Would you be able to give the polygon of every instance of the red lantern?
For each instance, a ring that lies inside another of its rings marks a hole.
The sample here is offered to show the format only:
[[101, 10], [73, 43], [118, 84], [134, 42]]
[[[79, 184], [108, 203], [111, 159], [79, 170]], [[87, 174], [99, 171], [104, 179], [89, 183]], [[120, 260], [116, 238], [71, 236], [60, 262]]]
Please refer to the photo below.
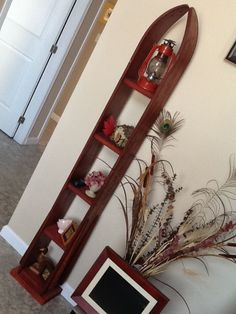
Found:
[[176, 45], [174, 41], [165, 39], [161, 45], [154, 44], [154, 45], [146, 58], [141, 66], [139, 70], [139, 74], [138, 85], [144, 89], [153, 92], [155, 91], [160, 81], [171, 65], [175, 59], [175, 55], [172, 48]]

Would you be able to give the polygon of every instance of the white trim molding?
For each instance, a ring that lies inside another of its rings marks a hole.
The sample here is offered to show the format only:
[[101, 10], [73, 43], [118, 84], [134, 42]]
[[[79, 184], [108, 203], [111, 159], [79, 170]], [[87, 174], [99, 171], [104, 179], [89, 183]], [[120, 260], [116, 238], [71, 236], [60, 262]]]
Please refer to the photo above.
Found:
[[31, 137], [27, 138], [27, 139], [25, 143], [25, 145], [35, 145], [39, 144], [39, 142], [40, 138], [38, 137]]
[[[25, 252], [27, 250], [28, 246], [11, 228], [7, 225], [5, 225], [0, 231], [0, 236], [10, 245], [22, 256]], [[72, 306], [76, 306], [77, 304], [72, 300], [70, 296], [71, 296], [75, 289], [74, 289], [66, 282], [60, 287], [62, 287], [62, 291], [61, 294]]]
[[6, 240], [21, 256], [24, 254], [27, 249], [28, 245], [11, 229], [8, 225], [6, 225], [1, 229], [0, 234], [0, 236]]
[[77, 304], [72, 300], [70, 296], [71, 296], [75, 289], [73, 289], [66, 281], [65, 283], [61, 285], [62, 290], [61, 294], [72, 306], [76, 306]]

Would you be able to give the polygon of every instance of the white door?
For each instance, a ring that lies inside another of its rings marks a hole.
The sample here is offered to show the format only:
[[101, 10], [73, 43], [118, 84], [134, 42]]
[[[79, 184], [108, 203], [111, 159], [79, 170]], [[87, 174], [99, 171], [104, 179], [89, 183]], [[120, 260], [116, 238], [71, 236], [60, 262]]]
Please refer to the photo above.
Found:
[[23, 114], [31, 95], [50, 54], [50, 49], [57, 37], [75, 0], [13, 0], [12, 4], [0, 32], [0, 129], [12, 137], [18, 125], [19, 117]]

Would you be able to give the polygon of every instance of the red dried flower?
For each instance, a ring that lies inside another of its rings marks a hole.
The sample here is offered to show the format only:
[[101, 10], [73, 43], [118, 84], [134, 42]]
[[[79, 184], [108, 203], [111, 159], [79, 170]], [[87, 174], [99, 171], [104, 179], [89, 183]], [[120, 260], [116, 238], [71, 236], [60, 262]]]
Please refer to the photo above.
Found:
[[103, 130], [104, 135], [109, 136], [113, 133], [116, 127], [116, 122], [115, 118], [111, 115], [108, 119], [104, 121], [103, 128], [102, 132]]

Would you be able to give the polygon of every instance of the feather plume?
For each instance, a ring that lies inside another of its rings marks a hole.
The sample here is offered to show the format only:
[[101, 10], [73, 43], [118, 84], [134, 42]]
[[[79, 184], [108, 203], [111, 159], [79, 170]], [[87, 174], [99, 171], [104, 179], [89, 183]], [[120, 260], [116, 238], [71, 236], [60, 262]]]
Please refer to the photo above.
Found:
[[165, 147], [170, 146], [170, 140], [171, 142], [174, 138], [174, 133], [175, 133], [182, 127], [184, 120], [179, 117], [179, 112], [177, 112], [172, 116], [170, 112], [163, 109], [160, 114], [158, 118], [151, 129], [154, 132], [151, 134], [149, 134], [149, 138], [151, 141], [151, 148], [153, 152], [160, 153]]

